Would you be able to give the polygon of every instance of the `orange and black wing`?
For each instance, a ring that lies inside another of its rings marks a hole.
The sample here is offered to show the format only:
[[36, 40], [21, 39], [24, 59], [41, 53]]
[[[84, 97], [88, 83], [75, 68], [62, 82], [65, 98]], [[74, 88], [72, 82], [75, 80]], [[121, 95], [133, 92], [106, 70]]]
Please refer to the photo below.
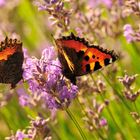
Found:
[[101, 69], [101, 68], [110, 64], [116, 60], [117, 60], [118, 56], [112, 51], [104, 50], [104, 49], [94, 45], [89, 45], [89, 43], [83, 38], [76, 37], [74, 34], [69, 35], [71, 36], [64, 36], [61, 38], [56, 40], [56, 43], [58, 47], [58, 57], [61, 63], [63, 71], [64, 76], [65, 76], [69, 79], [74, 83], [72, 79], [75, 79], [76, 76], [81, 76], [97, 70]]
[[11, 87], [14, 88], [18, 82], [22, 79], [22, 72], [23, 74], [22, 66], [24, 58], [22, 50], [22, 43], [16, 40], [17, 39], [12, 40], [14, 39], [8, 39], [6, 36], [6, 39], [0, 43], [0, 83], [12, 84], [11, 85]]
[[109, 51], [99, 47], [100, 46], [91, 45], [93, 46], [89, 46], [85, 53], [84, 52], [82, 63], [82, 70], [83, 74], [86, 73], [92, 72], [100, 69], [112, 63], [118, 59], [118, 56], [113, 52], [115, 51]]

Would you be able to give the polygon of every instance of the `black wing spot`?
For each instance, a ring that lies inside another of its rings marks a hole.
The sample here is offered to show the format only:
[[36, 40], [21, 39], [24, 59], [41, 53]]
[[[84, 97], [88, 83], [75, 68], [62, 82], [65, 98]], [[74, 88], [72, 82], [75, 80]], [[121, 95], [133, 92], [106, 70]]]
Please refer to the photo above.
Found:
[[92, 55], [92, 58], [95, 59], [95, 55]]
[[108, 58], [107, 57], [104, 61], [105, 66], [106, 65], [110, 64], [110, 59]]
[[95, 71], [101, 68], [102, 68], [102, 67], [98, 61], [95, 62], [94, 71]]
[[86, 72], [90, 72], [90, 64], [86, 64]]
[[80, 51], [77, 53], [77, 57], [80, 58], [84, 55], [84, 51]]
[[99, 57], [96, 58], [99, 59]]
[[83, 58], [87, 61], [89, 61], [89, 56], [88, 55]]

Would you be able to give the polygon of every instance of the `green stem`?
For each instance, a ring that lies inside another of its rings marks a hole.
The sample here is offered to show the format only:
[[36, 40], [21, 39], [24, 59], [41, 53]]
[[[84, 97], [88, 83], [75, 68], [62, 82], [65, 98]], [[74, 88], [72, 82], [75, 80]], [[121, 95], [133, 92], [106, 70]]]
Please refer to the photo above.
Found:
[[139, 55], [139, 51], [140, 52], [136, 44], [134, 43], [136, 42], [132, 42], [132, 45], [135, 52]]
[[110, 109], [109, 108], [108, 106], [107, 109], [109, 113], [109, 114], [111, 117], [116, 126], [119, 130], [124, 139], [126, 139], [124, 135], [116, 121], [113, 115], [112, 114]]
[[58, 130], [54, 130], [56, 129], [49, 123], [49, 125], [51, 129], [57, 138], [57, 140], [61, 140], [61, 139], [57, 131]]
[[137, 107], [135, 102], [133, 102], [134, 106], [135, 109], [138, 114], [139, 114], [139, 111]]
[[86, 115], [86, 113], [83, 106], [80, 102], [78, 98], [78, 95], [76, 98], [77, 103], [79, 104], [82, 111], [83, 111], [84, 115]]
[[82, 129], [77, 121], [74, 116], [69, 109], [66, 109], [66, 111], [68, 115], [71, 119], [77, 128], [83, 140], [87, 140], [87, 139]]

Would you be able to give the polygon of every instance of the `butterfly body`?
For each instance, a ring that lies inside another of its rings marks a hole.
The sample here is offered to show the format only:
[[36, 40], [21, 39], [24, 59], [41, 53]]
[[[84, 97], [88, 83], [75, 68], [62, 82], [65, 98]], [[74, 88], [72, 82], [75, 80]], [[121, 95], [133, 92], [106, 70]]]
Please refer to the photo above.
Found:
[[61, 38], [56, 40], [56, 44], [58, 48], [58, 57], [62, 66], [62, 71], [63, 75], [69, 79], [74, 84], [76, 84], [76, 78], [77, 76], [81, 76], [92, 72], [100, 69], [103, 67], [108, 65], [117, 60], [118, 56], [112, 51], [104, 50], [105, 49], [98, 47], [100, 46], [90, 45], [84, 38], [80, 38], [73, 35], [75, 34], [71, 34], [71, 35], [66, 37], [64, 36]]
[[16, 85], [22, 78], [23, 68], [22, 70], [23, 58], [24, 60], [22, 49], [22, 43], [18, 42], [16, 41], [18, 40], [14, 40], [6, 38], [4, 42], [1, 42], [0, 55], [0, 83], [11, 84], [11, 88], [14, 88]]

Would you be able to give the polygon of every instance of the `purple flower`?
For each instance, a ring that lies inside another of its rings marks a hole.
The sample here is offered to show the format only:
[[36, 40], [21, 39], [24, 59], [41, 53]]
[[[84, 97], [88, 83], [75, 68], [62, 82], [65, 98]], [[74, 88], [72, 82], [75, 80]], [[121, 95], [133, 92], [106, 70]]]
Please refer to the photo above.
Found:
[[18, 132], [17, 130], [16, 136], [17, 140], [22, 140], [27, 137], [23, 132], [19, 130]]
[[33, 3], [37, 6], [38, 6], [38, 10], [40, 11], [41, 10], [48, 10], [51, 11], [53, 9], [50, 10], [50, 7], [55, 7], [56, 4], [56, 6], [55, 10], [58, 9], [62, 9], [63, 7], [63, 2], [62, 4], [61, 0], [44, 0], [45, 3], [43, 5], [39, 2], [37, 1]]
[[135, 82], [138, 75], [139, 74], [137, 74], [130, 76], [126, 74], [122, 77], [118, 77], [119, 81], [122, 82], [122, 83], [127, 89], [130, 88], [131, 85]]
[[28, 82], [29, 86], [30, 94], [25, 94], [24, 91], [20, 91], [19, 94], [20, 104], [24, 106], [27, 105], [28, 105], [33, 103], [34, 105], [38, 103], [35, 103], [41, 101], [49, 108], [52, 109], [57, 108], [55, 109], [68, 107], [71, 102], [71, 100], [75, 98], [77, 91], [77, 86], [70, 84], [64, 79], [62, 75], [60, 63], [56, 57], [56, 54], [53, 48], [54, 47], [49, 47], [42, 52], [42, 56], [40, 59], [34, 58], [36, 57], [29, 58], [29, 57], [25, 59], [25, 62], [23, 66], [24, 67], [24, 71], [23, 76], [24, 80]]
[[33, 119], [31, 118], [30, 124], [27, 128], [26, 126], [26, 130], [20, 131], [22, 130], [17, 130], [16, 134], [13, 134], [9, 137], [4, 138], [7, 140], [24, 140], [26, 139], [33, 140], [37, 138], [38, 139], [50, 140], [53, 138], [50, 135], [50, 129], [48, 127], [48, 123], [49, 119], [50, 118], [46, 119], [40, 117], [36, 117], [36, 119]]
[[122, 0], [118, 0], [119, 7], [120, 5], [121, 7], [124, 3], [124, 1]]
[[104, 126], [108, 125], [107, 124], [107, 120], [105, 118], [101, 118], [103, 119], [100, 119], [99, 123], [101, 127]]
[[134, 32], [131, 25], [130, 24], [126, 24], [124, 27], [124, 35], [126, 38], [128, 42], [129, 43], [133, 41], [134, 41], [134, 35], [133, 37], [134, 33]]
[[48, 4], [54, 4], [58, 2], [60, 0], [43, 0]]
[[68, 10], [68, 9], [69, 8], [65, 7], [65, 3], [70, 3], [70, 1], [54, 0], [44, 0], [44, 4], [39, 3], [41, 2], [36, 2], [35, 4], [38, 8], [40, 10], [44, 10], [48, 12], [50, 16], [49, 17], [50, 22], [51, 20], [51, 25], [55, 25], [60, 28], [66, 30], [68, 30], [69, 29], [70, 19], [72, 12], [72, 10]]
[[95, 7], [101, 4], [103, 4], [107, 6], [109, 8], [113, 7], [112, 6], [112, 0], [88, 0], [89, 6], [94, 8]]
[[112, 0], [101, 0], [102, 2], [103, 3], [109, 8], [113, 7], [112, 6]]
[[0, 0], [0, 6], [3, 6], [5, 4], [5, 0]]
[[124, 77], [120, 77], [118, 78], [120, 82], [124, 85], [125, 89], [123, 91], [124, 95], [126, 98], [127, 99], [133, 102], [133, 101], [137, 101], [135, 100], [139, 97], [140, 93], [140, 90], [135, 91], [133, 87], [132, 89], [132, 84], [135, 82], [136, 78], [138, 75], [137, 74], [130, 76], [126, 74], [125, 75]]
[[107, 104], [105, 102], [100, 104], [98, 103], [97, 103], [96, 99], [93, 99], [93, 106], [90, 106], [92, 105], [86, 107], [85, 110], [86, 114], [85, 112], [85, 117], [82, 119], [84, 119], [87, 126], [90, 131], [101, 129], [106, 126], [107, 126], [107, 120], [103, 117], [102, 116], [103, 109], [105, 108]]
[[17, 88], [17, 92], [19, 96], [19, 102], [21, 106], [26, 106], [30, 104], [29, 96], [26, 92], [23, 87], [18, 89]]
[[32, 119], [30, 122], [30, 126], [27, 128], [29, 128], [27, 132], [28, 136], [30, 139], [34, 139], [40, 134], [42, 135], [40, 136], [44, 139], [52, 140], [51, 139], [51, 137], [49, 133], [50, 133], [50, 129], [48, 127], [48, 123], [49, 119], [45, 119], [40, 117], [36, 117], [36, 119]]
[[24, 140], [24, 139], [29, 137], [23, 132], [25, 131], [18, 130], [15, 135], [9, 136], [11, 137], [7, 137], [4, 139], [9, 140]]

